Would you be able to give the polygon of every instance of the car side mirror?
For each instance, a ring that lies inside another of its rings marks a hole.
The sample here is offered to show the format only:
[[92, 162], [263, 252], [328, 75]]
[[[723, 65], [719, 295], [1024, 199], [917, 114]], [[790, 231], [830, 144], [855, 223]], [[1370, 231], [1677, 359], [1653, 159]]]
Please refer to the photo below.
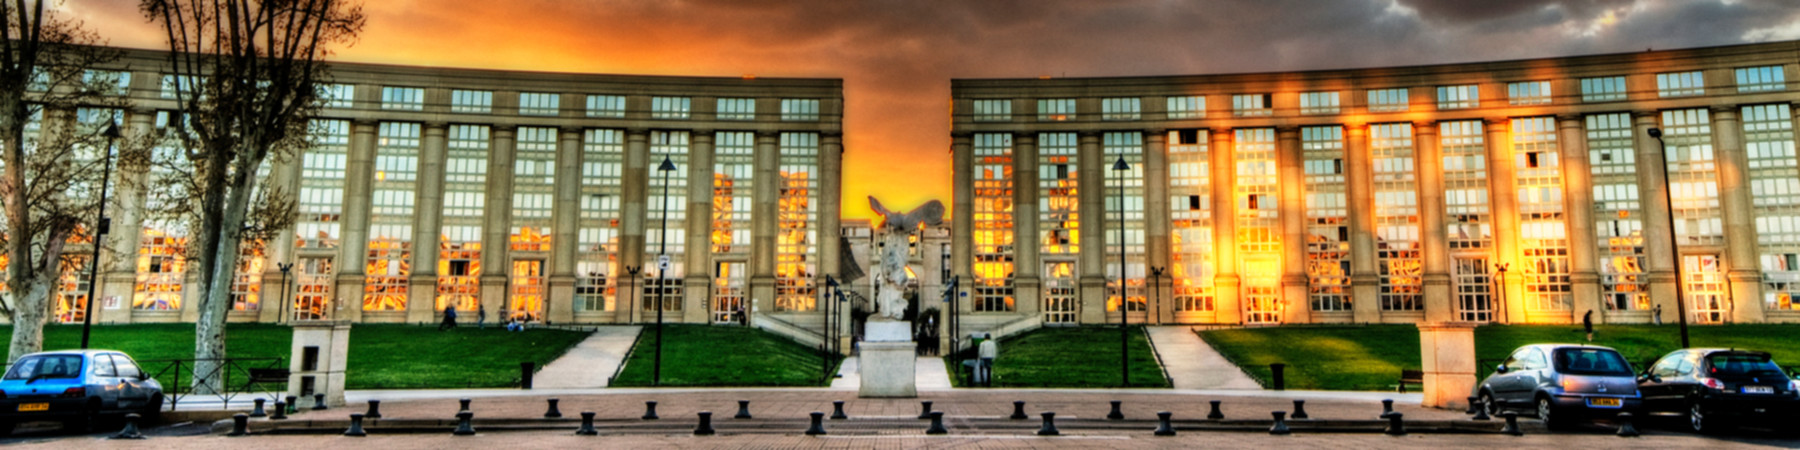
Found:
[[1509, 369], [1505, 364], [1501, 364], [1496, 367], [1496, 373], [1503, 374], [1508, 373]]
[[139, 381], [143, 381], [148, 379], [147, 374], [141, 371], [139, 372], [138, 372], [136, 377]]

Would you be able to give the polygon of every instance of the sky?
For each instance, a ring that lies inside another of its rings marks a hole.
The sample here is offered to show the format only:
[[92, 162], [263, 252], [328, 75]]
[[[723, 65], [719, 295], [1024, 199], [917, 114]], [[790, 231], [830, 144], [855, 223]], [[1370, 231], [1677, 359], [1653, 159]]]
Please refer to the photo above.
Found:
[[[1258, 72], [1451, 63], [1626, 52], [1800, 39], [1800, 0], [804, 0], [366, 0], [367, 25], [354, 44], [338, 49], [332, 59], [357, 62], [539, 71], [698, 76], [821, 77], [843, 79], [846, 100], [843, 211], [846, 218], [872, 218], [865, 197], [874, 196], [891, 208], [908, 210], [933, 198], [951, 204], [949, 81], [954, 78], [1093, 77]], [[58, 11], [99, 33], [110, 46], [164, 49], [165, 43], [137, 9], [138, 0], [63, 0]]]

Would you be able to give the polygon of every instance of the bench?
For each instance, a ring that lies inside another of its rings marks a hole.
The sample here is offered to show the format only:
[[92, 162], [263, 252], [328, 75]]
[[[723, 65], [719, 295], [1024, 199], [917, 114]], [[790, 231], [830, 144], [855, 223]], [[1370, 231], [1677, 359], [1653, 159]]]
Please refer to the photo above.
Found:
[[1417, 384], [1423, 387], [1423, 372], [1420, 370], [1414, 370], [1402, 369], [1397, 385], [1396, 393], [1407, 393], [1406, 385], [1410, 384]]
[[[247, 368], [248, 375], [248, 379], [245, 384], [245, 391], [256, 391], [261, 389], [254, 389], [263, 386], [288, 383], [290, 376], [290, 370], [279, 368]], [[278, 398], [275, 390], [268, 390], [269, 398]]]

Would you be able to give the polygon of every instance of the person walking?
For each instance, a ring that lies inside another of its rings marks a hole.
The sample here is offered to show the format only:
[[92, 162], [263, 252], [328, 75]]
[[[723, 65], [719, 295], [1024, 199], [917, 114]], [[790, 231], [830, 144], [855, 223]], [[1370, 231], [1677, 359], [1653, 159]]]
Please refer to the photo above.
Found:
[[485, 309], [485, 305], [478, 305], [478, 313], [477, 317], [478, 329], [485, 329], [485, 320], [487, 315]]
[[992, 338], [990, 334], [990, 337], [986, 339], [980, 344], [978, 353], [980, 360], [979, 374], [978, 377], [980, 382], [985, 386], [992, 387], [993, 367], [994, 360], [997, 358], [998, 350], [997, 340]]
[[1594, 330], [1592, 318], [1593, 310], [1588, 310], [1583, 317], [1583, 323], [1586, 336], [1588, 342], [1592, 342], [1594, 338]]
[[438, 329], [440, 331], [447, 329], [454, 329], [456, 325], [457, 312], [454, 304], [445, 306], [443, 313], [443, 320]]
[[1653, 316], [1654, 324], [1659, 326], [1663, 324], [1662, 315], [1662, 305], [1658, 304], [1653, 309]]

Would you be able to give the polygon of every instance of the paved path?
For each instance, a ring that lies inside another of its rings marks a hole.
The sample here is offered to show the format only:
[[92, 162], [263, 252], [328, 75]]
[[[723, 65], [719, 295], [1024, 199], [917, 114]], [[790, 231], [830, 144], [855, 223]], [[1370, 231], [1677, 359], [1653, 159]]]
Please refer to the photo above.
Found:
[[858, 391], [860, 388], [860, 368], [859, 357], [855, 356], [850, 356], [845, 359], [840, 366], [838, 373], [839, 377], [833, 380], [828, 389], [835, 391]]
[[951, 390], [953, 388], [943, 358], [935, 356], [921, 356], [916, 359], [915, 380], [917, 391]]
[[1260, 385], [1246, 375], [1236, 366], [1225, 359], [1188, 327], [1178, 326], [1147, 326], [1148, 334], [1160, 356], [1175, 389], [1261, 389]]
[[608, 386], [608, 379], [623, 362], [624, 358], [641, 330], [640, 326], [603, 326], [563, 355], [545, 366], [534, 377], [534, 387], [550, 389], [573, 388], [599, 388]]

